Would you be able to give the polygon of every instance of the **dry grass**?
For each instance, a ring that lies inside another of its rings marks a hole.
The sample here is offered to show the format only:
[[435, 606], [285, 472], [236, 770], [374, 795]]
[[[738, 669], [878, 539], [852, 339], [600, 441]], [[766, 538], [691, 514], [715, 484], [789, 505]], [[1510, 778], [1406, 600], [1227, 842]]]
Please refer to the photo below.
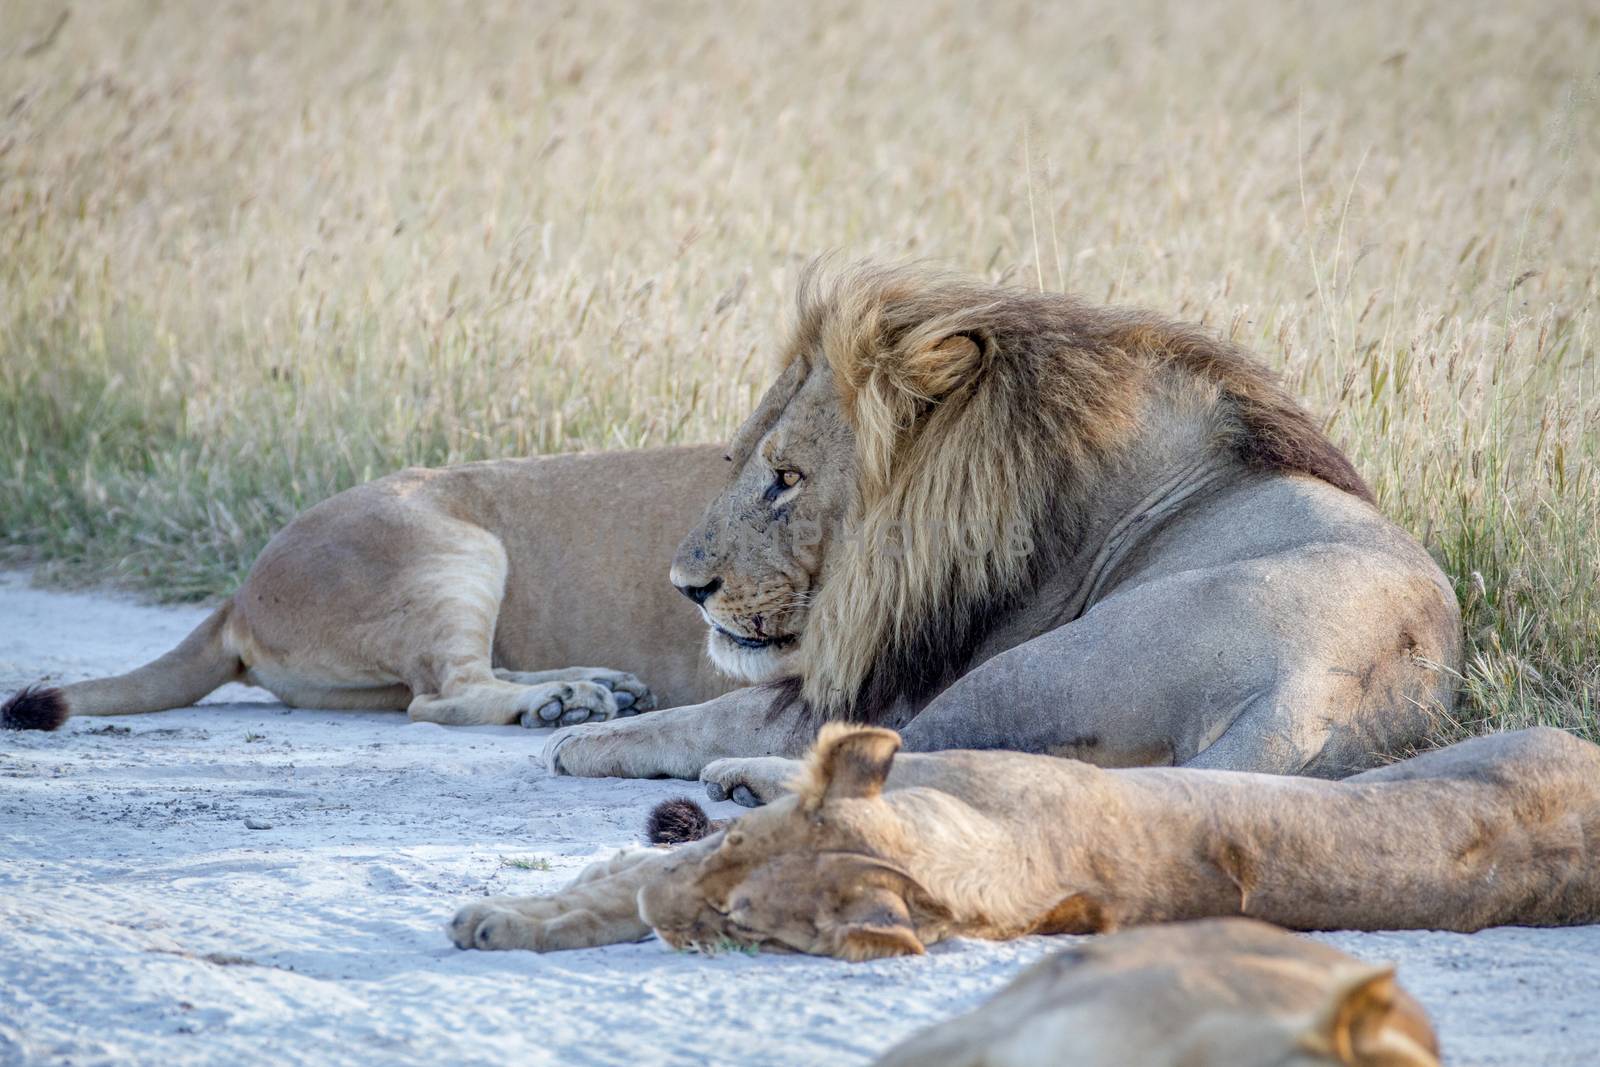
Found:
[[6, 3], [0, 14], [0, 520], [7, 550], [61, 581], [113, 580], [179, 599], [225, 592], [286, 517], [331, 492], [405, 464], [724, 435], [758, 392], [798, 265], [820, 249], [931, 257], [973, 270], [1199, 318], [1257, 348], [1324, 411], [1391, 513], [1425, 539], [1459, 585], [1471, 643], [1462, 728], [1554, 721], [1595, 734], [1600, 720], [1600, 393], [1597, 352], [1600, 15], [1591, 3], [1179, 4], [1097, 0], [1075, 5], [720, 5], [104, 4], [78, 9], [52, 38], [60, 3]]

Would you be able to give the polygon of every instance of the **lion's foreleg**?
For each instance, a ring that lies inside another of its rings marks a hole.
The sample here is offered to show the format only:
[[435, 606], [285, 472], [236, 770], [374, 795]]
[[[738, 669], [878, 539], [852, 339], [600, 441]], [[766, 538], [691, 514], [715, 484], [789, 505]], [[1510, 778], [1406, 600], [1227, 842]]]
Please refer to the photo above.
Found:
[[490, 898], [459, 909], [448, 930], [458, 948], [552, 951], [642, 940], [651, 932], [638, 913], [637, 895], [670, 853], [665, 850], [637, 848], [623, 851], [587, 868], [566, 888], [550, 896]]
[[583, 868], [561, 892], [567, 892], [580, 886], [622, 874], [647, 861], [662, 850], [654, 847], [635, 846], [621, 849], [607, 858], [590, 864]]
[[670, 777], [694, 779], [710, 761], [730, 757], [769, 756], [797, 757], [803, 754], [814, 732], [799, 705], [774, 707], [774, 694], [768, 689], [754, 688], [735, 691], [702, 704], [676, 708], [622, 721], [587, 725], [558, 731], [547, 744], [543, 755], [552, 773], [589, 777]]

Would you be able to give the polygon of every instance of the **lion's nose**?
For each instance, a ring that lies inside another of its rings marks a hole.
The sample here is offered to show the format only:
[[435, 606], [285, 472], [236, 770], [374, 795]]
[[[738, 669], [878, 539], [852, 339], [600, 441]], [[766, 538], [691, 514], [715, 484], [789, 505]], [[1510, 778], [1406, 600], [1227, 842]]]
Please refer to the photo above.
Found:
[[714, 578], [707, 583], [700, 585], [680, 584], [674, 583], [677, 589], [697, 605], [701, 605], [721, 587], [723, 581], [719, 578]]

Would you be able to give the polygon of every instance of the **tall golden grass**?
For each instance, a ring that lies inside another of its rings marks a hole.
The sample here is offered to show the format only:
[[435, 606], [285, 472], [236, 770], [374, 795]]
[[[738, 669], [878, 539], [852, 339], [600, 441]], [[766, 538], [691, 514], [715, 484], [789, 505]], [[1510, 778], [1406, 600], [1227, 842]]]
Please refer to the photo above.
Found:
[[98, 3], [13, 2], [0, 9], [0, 526], [7, 552], [54, 581], [113, 581], [179, 600], [227, 592], [276, 526], [316, 499], [406, 464], [715, 438], [728, 432], [761, 389], [799, 265], [820, 250], [930, 258], [984, 274], [1187, 315], [1254, 347], [1323, 412], [1392, 515], [1424, 539], [1458, 585], [1471, 644], [1459, 730], [1552, 721], [1597, 736], [1600, 716], [1600, 407], [1595, 311], [1600, 294], [1600, 10], [1591, 3], [1238, 3], [630, 4]]

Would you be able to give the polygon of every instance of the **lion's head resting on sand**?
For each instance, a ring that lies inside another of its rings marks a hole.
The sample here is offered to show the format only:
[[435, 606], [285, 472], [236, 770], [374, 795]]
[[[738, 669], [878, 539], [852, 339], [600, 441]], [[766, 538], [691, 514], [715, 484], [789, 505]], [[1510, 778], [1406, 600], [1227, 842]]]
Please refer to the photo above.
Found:
[[733, 478], [680, 545], [671, 580], [700, 606], [710, 627], [709, 655], [726, 670], [753, 683], [798, 676], [806, 703], [826, 717], [871, 717], [901, 699], [931, 695], [973, 654], [991, 620], [1031, 586], [1078, 536], [1085, 503], [1144, 427], [1166, 421], [1151, 407], [1183, 391], [1185, 419], [1204, 426], [1205, 439], [1243, 464], [1311, 473], [1353, 493], [1368, 494], [1358, 475], [1266, 371], [1239, 350], [1198, 330], [1141, 313], [1090, 307], [1068, 296], [998, 287], [913, 266], [819, 266], [808, 269], [799, 287], [796, 321], [778, 379], [729, 445]]
[[894, 858], [905, 851], [896, 820], [879, 799], [900, 739], [890, 730], [827, 723], [791, 795], [745, 815], [722, 831], [711, 854], [646, 885], [639, 894], [640, 916], [674, 947], [712, 947], [726, 943], [860, 960], [925, 952], [916, 930], [948, 920], [948, 912]]

